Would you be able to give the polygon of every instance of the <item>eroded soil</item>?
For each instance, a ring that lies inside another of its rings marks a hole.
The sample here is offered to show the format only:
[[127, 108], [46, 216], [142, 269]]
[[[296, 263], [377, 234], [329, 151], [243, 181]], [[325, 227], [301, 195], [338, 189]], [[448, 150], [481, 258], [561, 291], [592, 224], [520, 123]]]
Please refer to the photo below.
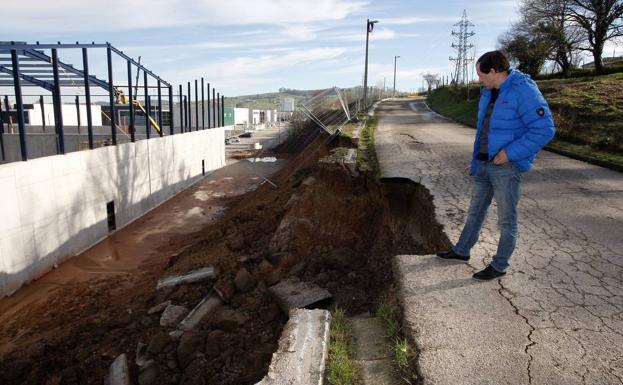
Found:
[[[339, 304], [351, 315], [373, 310], [379, 298], [393, 291], [391, 259], [396, 253], [425, 254], [448, 246], [448, 241], [433, 219], [433, 207], [427, 191], [419, 185], [403, 180], [380, 181], [365, 175], [354, 177], [338, 165], [320, 168], [316, 160], [330, 151], [321, 137], [270, 179], [277, 187], [265, 182], [255, 190], [227, 201], [227, 208], [210, 224], [185, 236], [183, 251], [178, 240], [175, 248], [163, 248], [158, 255], [144, 260], [136, 269], [121, 271], [93, 280], [77, 281], [54, 291], [43, 300], [13, 309], [1, 326], [0, 384], [102, 384], [112, 361], [123, 352], [127, 355], [133, 383], [148, 384], [254, 384], [265, 375], [286, 318], [266, 288], [289, 276], [316, 283], [333, 293], [333, 301], [320, 306]], [[191, 309], [216, 286], [224, 293], [227, 301], [192, 330], [176, 338], [169, 334], [174, 328], [160, 326], [161, 313], [147, 314], [151, 308], [166, 301]], [[216, 280], [156, 290], [156, 279], [211, 265], [219, 270]], [[139, 345], [144, 359], [140, 371], [136, 361]]]

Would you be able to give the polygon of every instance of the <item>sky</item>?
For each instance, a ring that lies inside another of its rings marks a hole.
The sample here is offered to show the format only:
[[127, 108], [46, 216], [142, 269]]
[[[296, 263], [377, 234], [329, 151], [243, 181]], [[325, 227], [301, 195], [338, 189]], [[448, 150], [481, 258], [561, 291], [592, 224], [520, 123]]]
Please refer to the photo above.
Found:
[[[104, 1], [82, 0], [3, 0], [0, 28], [0, 41], [17, 41], [49, 43], [108, 42], [133, 58], [141, 57], [141, 63], [162, 78], [176, 86], [203, 77], [227, 97], [276, 91], [280, 88], [307, 89], [356, 86], [363, 84], [366, 29], [366, 19], [379, 20], [369, 40], [368, 85], [393, 86], [394, 59], [397, 55], [396, 88], [402, 91], [418, 90], [422, 85], [422, 73], [432, 73], [447, 77], [454, 69], [448, 58], [457, 54], [451, 47], [453, 40], [451, 32], [465, 10], [476, 34], [468, 40], [474, 45], [469, 54], [476, 57], [495, 48], [498, 37], [518, 18], [516, 0], [385, 0], [251, 0], [110, 0]], [[105, 60], [89, 59], [95, 68], [105, 64]], [[81, 64], [77, 58], [62, 58], [65, 62]], [[128, 76], [122, 74], [123, 65], [114, 65], [120, 76]]]

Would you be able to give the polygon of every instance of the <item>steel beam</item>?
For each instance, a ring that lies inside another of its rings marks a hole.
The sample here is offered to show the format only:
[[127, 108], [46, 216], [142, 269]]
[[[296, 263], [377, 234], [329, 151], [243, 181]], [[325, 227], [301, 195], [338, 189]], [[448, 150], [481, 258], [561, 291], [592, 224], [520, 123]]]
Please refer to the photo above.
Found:
[[44, 107], [44, 100], [42, 95], [40, 95], [39, 102], [41, 111], [42, 125], [43, 132], [45, 132], [46, 126], [45, 114]]
[[151, 126], [151, 122], [149, 118], [150, 116], [150, 111], [151, 105], [150, 101], [147, 87], [148, 85], [148, 75], [145, 71], [144, 74], [144, 86], [145, 108], [146, 130], [146, 138], [149, 139], [150, 137]]
[[208, 128], [212, 128], [211, 117], [211, 112], [210, 114], [211, 109], [210, 98], [210, 83], [207, 83], [207, 98], [208, 116]]
[[184, 131], [184, 112], [183, 97], [182, 86], [180, 83], [179, 88], [179, 95], [180, 115], [180, 132], [183, 133]]
[[58, 75], [58, 65], [59, 61], [56, 49], [52, 49], [52, 62], [54, 73], [54, 82], [53, 101], [55, 113], [55, 125], [56, 133], [58, 137], [58, 143], [59, 147], [58, 149], [60, 154], [65, 154], [64, 137], [63, 124], [62, 107], [62, 103], [61, 90]]
[[217, 127], [216, 106], [216, 93], [214, 88], [212, 88], [212, 97], [213, 101], [212, 106], [212, 110], [213, 122], [214, 126], [212, 127]]
[[111, 134], [112, 144], [115, 145], [117, 144], [116, 133], [116, 120], [115, 101], [113, 81], [112, 58], [112, 51], [109, 45], [107, 49], [107, 55], [108, 77], [108, 86], [109, 98], [110, 112], [111, 130]]
[[217, 115], [218, 127], [222, 127], [221, 107], [220, 98], [220, 93], [217, 93], [217, 100], [216, 98], [217, 104]]
[[26, 138], [24, 118], [23, 113], [23, 104], [19, 72], [19, 59], [16, 50], [12, 50], [11, 52], [13, 75], [14, 73], [14, 86], [17, 108], [17, 115], [19, 131], [20, 140], [21, 156], [23, 161], [28, 160], [27, 151]]
[[187, 103], [187, 120], [188, 124], [187, 125], [188, 131], [192, 131], [192, 127], [191, 110], [191, 87], [190, 82], [187, 82], [187, 96], [188, 94]]
[[93, 132], [92, 118], [91, 101], [90, 85], [89, 80], [89, 76], [88, 55], [87, 48], [82, 48], [83, 67], [84, 79], [85, 97], [87, 117], [87, 126], [89, 146], [90, 150], [94, 148]]
[[129, 118], [130, 120], [129, 127], [131, 142], [135, 142], [136, 139], [135, 134], [135, 116], [134, 101], [135, 95], [133, 95], [132, 78], [132, 63], [128, 59], [127, 64], [127, 71], [128, 87], [129, 109]]
[[170, 135], [174, 135], [174, 123], [173, 94], [173, 90], [172, 86], [168, 86], [169, 98], [169, 105], [170, 131]]
[[201, 81], [201, 94], [202, 122], [202, 129], [205, 129], [205, 116], [204, 89], [205, 88], [204, 83], [204, 79], [202, 76]]
[[163, 137], [163, 133], [162, 112], [162, 99], [161, 84], [161, 80], [157, 80], [158, 90], [157, 96], [158, 102], [158, 123], [160, 128], [159, 132], [159, 136]]
[[195, 79], [195, 116], [196, 120], [195, 124], [195, 128], [198, 132], [199, 128], [199, 117], [198, 98], [198, 81], [199, 80]]

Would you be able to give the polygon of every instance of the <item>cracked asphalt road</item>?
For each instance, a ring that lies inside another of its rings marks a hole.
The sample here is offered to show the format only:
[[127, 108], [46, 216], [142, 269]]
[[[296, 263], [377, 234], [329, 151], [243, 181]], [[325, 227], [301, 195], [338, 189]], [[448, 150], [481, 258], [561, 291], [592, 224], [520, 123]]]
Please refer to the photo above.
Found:
[[[543, 151], [539, 155], [533, 170], [523, 176], [522, 191], [519, 207], [519, 238], [508, 274], [503, 278], [487, 282], [475, 281], [470, 275], [486, 266], [495, 252], [498, 236], [496, 207], [492, 205], [480, 238], [468, 264], [442, 260], [434, 256], [402, 255], [394, 259], [406, 324], [419, 349], [419, 371], [425, 384], [623, 384], [623, 174]], [[406, 177], [423, 184], [433, 194], [437, 218], [452, 242], [457, 242], [466, 215], [471, 189], [470, 178], [465, 171], [470, 159], [475, 130], [451, 122], [430, 111], [421, 99], [385, 101], [377, 109], [379, 124], [375, 140], [383, 177]]]

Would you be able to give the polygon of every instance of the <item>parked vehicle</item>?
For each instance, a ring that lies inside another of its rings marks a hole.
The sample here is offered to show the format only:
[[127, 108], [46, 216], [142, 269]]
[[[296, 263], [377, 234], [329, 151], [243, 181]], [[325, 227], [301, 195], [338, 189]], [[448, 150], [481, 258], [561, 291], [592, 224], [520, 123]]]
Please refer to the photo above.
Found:
[[225, 139], [225, 144], [240, 143], [240, 139], [237, 137], [229, 137]]
[[248, 132], [245, 132], [239, 135], [238, 137], [243, 138], [251, 138], [252, 136], [252, 132], [246, 131]]

